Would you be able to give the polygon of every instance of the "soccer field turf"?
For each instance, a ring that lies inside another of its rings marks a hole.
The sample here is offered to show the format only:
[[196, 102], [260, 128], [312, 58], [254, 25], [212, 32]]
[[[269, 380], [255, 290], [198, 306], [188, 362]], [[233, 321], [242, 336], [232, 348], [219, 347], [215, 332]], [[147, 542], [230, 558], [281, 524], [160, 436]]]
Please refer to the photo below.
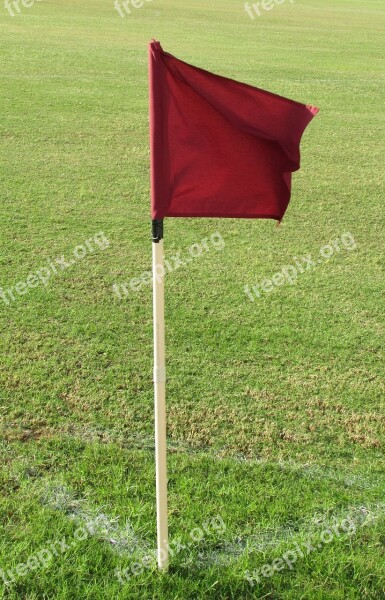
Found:
[[[112, 0], [47, 0], [0, 6], [1, 89], [0, 321], [1, 325], [0, 408], [0, 586], [4, 599], [159, 599], [380, 600], [385, 598], [384, 323], [383, 263], [385, 6], [382, 0], [286, 0], [248, 15], [241, 0], [148, 0], [120, 16]], [[172, 557], [168, 574], [159, 574], [149, 558], [156, 544], [153, 435], [152, 338], [152, 289], [135, 281], [151, 269], [147, 63], [147, 42], [154, 37], [179, 58], [212, 71], [321, 108], [302, 139], [302, 170], [294, 174], [292, 202], [279, 229], [273, 221], [221, 219], [165, 219], [165, 250], [171, 267], [166, 279], [167, 397], [169, 453], [169, 514]]]

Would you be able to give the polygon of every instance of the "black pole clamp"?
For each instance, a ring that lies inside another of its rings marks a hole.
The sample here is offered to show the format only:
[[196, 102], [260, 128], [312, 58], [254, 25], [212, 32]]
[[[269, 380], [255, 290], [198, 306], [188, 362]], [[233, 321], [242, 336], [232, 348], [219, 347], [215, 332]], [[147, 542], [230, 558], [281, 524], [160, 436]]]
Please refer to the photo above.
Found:
[[163, 219], [154, 219], [156, 220], [152, 220], [152, 241], [155, 243], [159, 243], [160, 240], [163, 239]]

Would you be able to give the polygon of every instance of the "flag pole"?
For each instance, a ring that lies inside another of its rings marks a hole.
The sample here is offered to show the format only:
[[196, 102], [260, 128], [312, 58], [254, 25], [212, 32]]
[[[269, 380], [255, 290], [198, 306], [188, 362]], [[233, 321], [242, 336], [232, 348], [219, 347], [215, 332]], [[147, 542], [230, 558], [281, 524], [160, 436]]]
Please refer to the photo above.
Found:
[[165, 571], [168, 567], [168, 525], [167, 502], [167, 453], [166, 430], [166, 412], [165, 389], [166, 382], [165, 361], [164, 285], [163, 232], [163, 219], [152, 220], [152, 256], [153, 278], [153, 307], [154, 351], [154, 398], [155, 420], [155, 451], [156, 473], [156, 499], [157, 521], [157, 560], [159, 569]]

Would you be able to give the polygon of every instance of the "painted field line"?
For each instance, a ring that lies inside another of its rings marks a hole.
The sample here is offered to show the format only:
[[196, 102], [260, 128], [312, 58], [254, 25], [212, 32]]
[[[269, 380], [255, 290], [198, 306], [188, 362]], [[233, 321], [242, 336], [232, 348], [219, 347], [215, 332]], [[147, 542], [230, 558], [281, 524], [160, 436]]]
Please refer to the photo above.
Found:
[[45, 506], [66, 515], [69, 519], [85, 529], [87, 533], [87, 537], [94, 537], [100, 541], [108, 543], [109, 547], [120, 555], [130, 555], [149, 552], [151, 545], [136, 535], [130, 521], [126, 520], [123, 526], [119, 524], [119, 518], [108, 516], [102, 508], [96, 508], [91, 506], [83, 499], [78, 499], [70, 489], [61, 483], [57, 483], [47, 482], [44, 488], [40, 495], [41, 503]]
[[223, 548], [198, 553], [198, 558], [191, 556], [186, 561], [186, 565], [199, 563], [202, 567], [209, 565], [227, 566], [247, 554], [247, 556], [260, 554], [264, 555], [267, 550], [278, 549], [281, 545], [309, 540], [314, 538], [323, 531], [332, 530], [341, 520], [348, 519], [355, 524], [356, 528], [370, 527], [385, 517], [385, 503], [378, 503], [365, 506], [353, 506], [336, 511], [332, 515], [316, 513], [309, 519], [305, 519], [296, 524], [291, 523], [275, 528], [262, 529], [254, 535], [245, 537], [239, 536], [232, 542], [223, 542]]
[[[377, 473], [371, 478], [341, 469], [334, 469], [330, 467], [318, 465], [314, 463], [301, 463], [291, 460], [273, 460], [257, 457], [251, 458], [239, 453], [229, 453], [227, 448], [215, 448], [207, 446], [192, 446], [186, 442], [177, 440], [168, 440], [168, 453], [185, 453], [192, 456], [208, 456], [217, 460], [229, 460], [247, 464], [253, 464], [281, 469], [290, 473], [295, 473], [306, 479], [313, 480], [325, 480], [335, 482], [346, 487], [353, 487], [357, 489], [367, 490], [376, 489], [382, 485]], [[136, 434], [123, 434], [119, 432], [71, 426], [65, 435], [84, 441], [95, 442], [103, 444], [114, 443], [128, 449], [145, 450], [154, 451], [154, 441], [151, 436]]]
[[[260, 529], [255, 534], [246, 536], [239, 535], [233, 540], [222, 540], [220, 548], [203, 550], [196, 552], [192, 549], [182, 564], [186, 566], [205, 567], [212, 565], [226, 566], [246, 555], [256, 555], [295, 541], [308, 540], [314, 537], [321, 531], [331, 529], [343, 519], [349, 519], [354, 522], [357, 527], [369, 527], [385, 516], [385, 502], [367, 505], [357, 505], [323, 513], [319, 512], [296, 522], [291, 521], [279, 526]], [[107, 543], [110, 548], [121, 556], [137, 557], [147, 555], [154, 551], [151, 544], [136, 535], [130, 522], [126, 522], [123, 527], [119, 523], [119, 519], [110, 517], [100, 508], [91, 507], [85, 500], [76, 498], [73, 492], [67, 487], [59, 483], [48, 482], [41, 495], [42, 504], [65, 515], [71, 520], [82, 526], [88, 531], [90, 536]]]

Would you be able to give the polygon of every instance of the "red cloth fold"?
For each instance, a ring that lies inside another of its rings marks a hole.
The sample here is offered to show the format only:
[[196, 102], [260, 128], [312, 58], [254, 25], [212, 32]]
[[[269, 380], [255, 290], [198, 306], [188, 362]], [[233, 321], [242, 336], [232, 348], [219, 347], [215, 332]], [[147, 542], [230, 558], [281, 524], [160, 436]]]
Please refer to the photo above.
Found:
[[167, 216], [178, 217], [226, 217], [282, 219], [288, 205], [291, 193], [291, 173], [300, 168], [300, 140], [306, 127], [319, 110], [315, 107], [302, 104], [240, 82], [216, 75], [188, 64], [163, 51], [159, 42], [153, 41], [149, 44], [150, 128], [151, 152], [151, 189], [152, 219], [161, 219]]

